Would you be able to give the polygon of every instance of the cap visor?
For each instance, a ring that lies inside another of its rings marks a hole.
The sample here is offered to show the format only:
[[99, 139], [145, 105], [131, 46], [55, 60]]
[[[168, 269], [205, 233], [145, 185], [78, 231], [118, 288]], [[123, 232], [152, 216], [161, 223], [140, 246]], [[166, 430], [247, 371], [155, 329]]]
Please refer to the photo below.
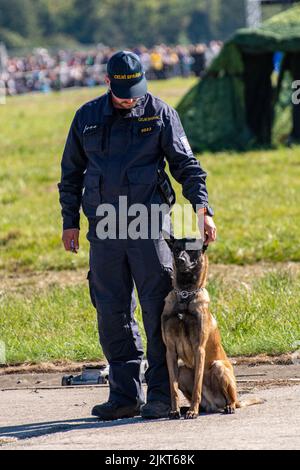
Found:
[[113, 83], [111, 81], [111, 89], [114, 95], [118, 98], [129, 99], [136, 98], [144, 96], [147, 92], [147, 81], [145, 77], [141, 80], [141, 81], [135, 84], [130, 87]]

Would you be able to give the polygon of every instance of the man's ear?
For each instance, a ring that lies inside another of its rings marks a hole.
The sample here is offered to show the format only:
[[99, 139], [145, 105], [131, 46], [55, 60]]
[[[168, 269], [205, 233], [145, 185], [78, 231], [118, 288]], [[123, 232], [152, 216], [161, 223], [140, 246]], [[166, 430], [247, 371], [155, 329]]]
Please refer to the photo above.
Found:
[[162, 232], [163, 236], [169, 247], [172, 251], [175, 241], [175, 240], [174, 236], [170, 233], [163, 229]]

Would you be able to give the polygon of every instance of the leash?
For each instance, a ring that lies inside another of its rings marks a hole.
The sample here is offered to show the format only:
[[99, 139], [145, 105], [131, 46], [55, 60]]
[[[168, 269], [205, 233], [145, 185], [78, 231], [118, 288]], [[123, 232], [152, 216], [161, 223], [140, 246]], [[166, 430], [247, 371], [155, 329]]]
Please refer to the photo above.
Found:
[[209, 244], [205, 244], [205, 242], [206, 242], [208, 238], [207, 233], [205, 236], [205, 240], [203, 242], [202, 249], [202, 253], [204, 254], [208, 248], [209, 246]]
[[203, 255], [204, 254], [208, 248], [209, 245], [204, 245], [203, 243], [202, 250]]

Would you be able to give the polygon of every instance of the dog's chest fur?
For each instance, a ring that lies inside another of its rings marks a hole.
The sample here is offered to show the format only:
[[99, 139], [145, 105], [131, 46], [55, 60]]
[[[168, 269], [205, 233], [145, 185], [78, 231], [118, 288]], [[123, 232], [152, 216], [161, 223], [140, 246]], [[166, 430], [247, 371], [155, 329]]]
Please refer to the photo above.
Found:
[[199, 331], [199, 327], [198, 324], [202, 322], [195, 319], [188, 319], [184, 315], [182, 320], [176, 319], [174, 322], [175, 345], [178, 357], [178, 358], [182, 360], [186, 366], [190, 368], [194, 368], [194, 357], [193, 344], [191, 336], [193, 331]]
[[203, 317], [206, 313], [199, 301], [193, 300], [186, 306], [186, 310], [184, 312], [177, 301], [174, 302], [174, 296], [171, 301], [170, 298], [169, 309], [168, 308], [168, 301], [166, 298], [166, 307], [162, 318], [163, 332], [166, 340], [172, 341], [175, 347], [178, 358], [182, 360], [188, 368], [194, 368], [194, 346], [199, 343], [199, 339], [203, 325]]

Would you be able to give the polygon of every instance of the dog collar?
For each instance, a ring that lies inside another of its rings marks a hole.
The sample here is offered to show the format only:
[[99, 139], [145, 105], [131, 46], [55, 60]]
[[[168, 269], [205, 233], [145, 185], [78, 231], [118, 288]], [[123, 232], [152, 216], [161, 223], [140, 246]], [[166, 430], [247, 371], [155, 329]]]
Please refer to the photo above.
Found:
[[191, 297], [197, 294], [203, 290], [202, 286], [201, 288], [191, 291], [181, 290], [183, 291], [177, 290], [179, 289], [174, 289], [176, 294], [178, 294], [182, 300], [186, 300]]

